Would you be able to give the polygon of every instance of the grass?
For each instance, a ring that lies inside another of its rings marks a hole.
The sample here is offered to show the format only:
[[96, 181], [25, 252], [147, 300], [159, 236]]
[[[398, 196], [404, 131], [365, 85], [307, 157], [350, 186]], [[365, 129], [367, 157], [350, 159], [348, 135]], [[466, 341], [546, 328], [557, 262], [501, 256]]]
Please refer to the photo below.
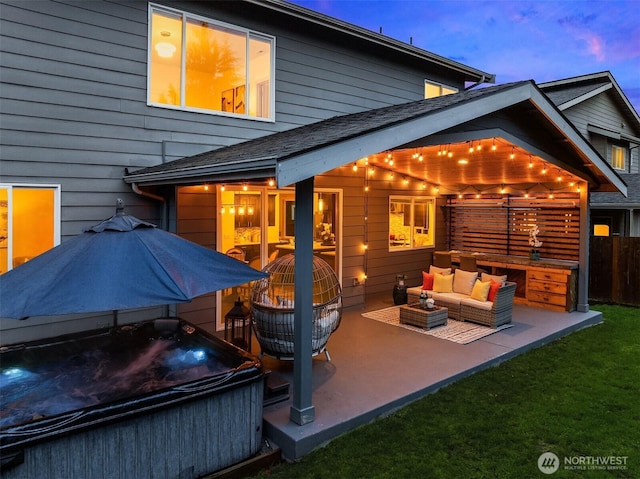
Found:
[[[581, 331], [455, 383], [402, 409], [396, 413], [345, 434], [293, 464], [283, 463], [260, 473], [257, 478], [447, 478], [530, 478], [541, 477], [566, 478], [628, 478], [640, 476], [640, 309], [605, 305], [591, 307], [604, 313], [605, 323]], [[626, 470], [565, 469], [564, 458], [626, 456]], [[537, 467], [538, 457], [549, 450], [560, 458], [560, 469], [552, 475], [543, 475]]]

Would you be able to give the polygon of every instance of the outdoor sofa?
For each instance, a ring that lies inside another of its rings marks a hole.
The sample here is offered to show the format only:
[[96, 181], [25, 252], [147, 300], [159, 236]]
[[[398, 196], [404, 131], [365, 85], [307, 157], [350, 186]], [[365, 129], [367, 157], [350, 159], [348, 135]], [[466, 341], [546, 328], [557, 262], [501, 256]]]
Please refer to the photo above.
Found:
[[450, 268], [438, 268], [432, 265], [428, 273], [423, 272], [423, 285], [407, 288], [408, 303], [418, 303], [422, 289], [434, 300], [436, 306], [447, 307], [449, 311], [449, 317], [461, 321], [468, 321], [485, 325], [494, 328], [510, 323], [512, 319], [513, 302], [516, 289], [516, 283], [507, 281], [506, 276], [496, 276], [485, 273], [471, 272], [458, 269], [452, 272]]

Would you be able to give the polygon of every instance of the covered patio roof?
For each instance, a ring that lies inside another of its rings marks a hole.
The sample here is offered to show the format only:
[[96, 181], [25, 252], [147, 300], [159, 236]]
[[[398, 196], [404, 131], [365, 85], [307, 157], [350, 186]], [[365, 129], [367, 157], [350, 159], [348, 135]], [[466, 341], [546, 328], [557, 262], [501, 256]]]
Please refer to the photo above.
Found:
[[[487, 191], [501, 185], [511, 185], [524, 190], [543, 183], [553, 184], [556, 179], [553, 168], [560, 169], [576, 180], [588, 182], [591, 191], [618, 191], [626, 196], [626, 185], [619, 176], [532, 81], [522, 81], [341, 116], [140, 170], [125, 174], [124, 182], [142, 185], [191, 184], [207, 182], [259, 181], [274, 178], [278, 187], [284, 187], [365, 158], [369, 164], [420, 181], [439, 186], [441, 194], [461, 193], [469, 184]], [[389, 152], [392, 156], [393, 166], [388, 165]]]

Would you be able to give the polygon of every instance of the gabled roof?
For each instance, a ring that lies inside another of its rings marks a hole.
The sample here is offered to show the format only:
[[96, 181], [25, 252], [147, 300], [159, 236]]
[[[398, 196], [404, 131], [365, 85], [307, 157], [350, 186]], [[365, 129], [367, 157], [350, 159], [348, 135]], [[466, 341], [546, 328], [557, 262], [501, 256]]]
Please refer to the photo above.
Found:
[[[458, 129], [457, 134], [467, 134], [465, 124], [498, 113], [498, 122], [506, 115], [525, 122], [515, 129], [530, 128], [532, 134], [542, 135], [550, 149], [555, 151], [544, 160], [553, 162], [560, 158], [568, 163], [559, 165], [586, 179], [595, 187], [611, 185], [614, 189], [626, 194], [626, 186], [622, 180], [531, 80], [466, 91], [460, 93], [336, 117], [308, 125], [129, 173], [123, 178], [127, 183], [154, 184], [189, 184], [206, 181], [242, 181], [274, 177], [278, 187], [287, 186], [353, 162], [360, 158], [422, 141], [433, 135]], [[544, 156], [546, 151], [539, 147], [536, 154]], [[496, 179], [497, 184], [505, 181]], [[518, 174], [524, 174], [521, 167]]]
[[556, 105], [562, 111], [585, 101], [607, 90], [611, 90], [615, 100], [619, 105], [624, 116], [628, 117], [629, 121], [633, 122], [632, 130], [637, 132], [640, 131], [640, 118], [624, 93], [617, 83], [612, 74], [608, 71], [579, 76], [538, 84], [538, 86]]

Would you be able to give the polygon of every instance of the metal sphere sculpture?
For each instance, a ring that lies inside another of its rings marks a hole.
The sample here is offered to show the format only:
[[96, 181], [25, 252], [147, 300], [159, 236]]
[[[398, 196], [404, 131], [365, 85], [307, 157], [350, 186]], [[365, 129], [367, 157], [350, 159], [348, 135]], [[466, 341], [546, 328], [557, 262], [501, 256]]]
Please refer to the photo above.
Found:
[[[278, 258], [264, 267], [262, 271], [269, 273], [269, 277], [255, 281], [250, 300], [252, 319], [255, 333], [263, 354], [279, 359], [288, 360], [293, 359], [294, 351], [294, 316], [295, 256], [291, 254]], [[338, 328], [342, 314], [342, 290], [335, 272], [327, 262], [314, 255], [312, 269], [313, 281], [312, 348], [313, 357], [323, 352], [330, 361], [326, 345], [331, 334]]]

